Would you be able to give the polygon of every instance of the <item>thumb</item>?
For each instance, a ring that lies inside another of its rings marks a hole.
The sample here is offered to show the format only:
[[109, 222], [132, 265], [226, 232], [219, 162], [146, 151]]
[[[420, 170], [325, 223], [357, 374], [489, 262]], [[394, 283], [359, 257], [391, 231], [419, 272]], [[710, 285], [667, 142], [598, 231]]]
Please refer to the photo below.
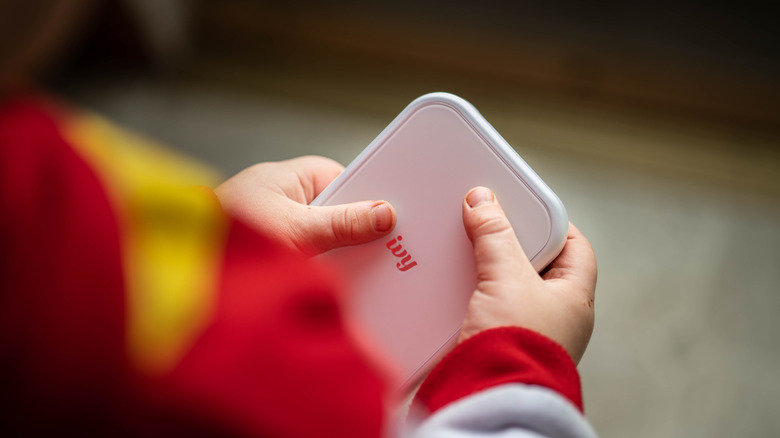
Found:
[[511, 280], [516, 280], [520, 277], [536, 273], [522, 249], [511, 225], [493, 192], [485, 187], [477, 187], [468, 192], [463, 202], [463, 221], [467, 234], [473, 245], [477, 271], [478, 282], [501, 282]]
[[309, 206], [300, 206], [304, 210], [297, 215], [297, 228], [299, 232], [298, 247], [305, 252], [314, 255], [340, 247], [367, 243], [386, 235], [394, 228], [396, 221], [396, 214], [394, 209], [387, 201], [364, 201], [355, 203], [332, 206], [313, 207]]

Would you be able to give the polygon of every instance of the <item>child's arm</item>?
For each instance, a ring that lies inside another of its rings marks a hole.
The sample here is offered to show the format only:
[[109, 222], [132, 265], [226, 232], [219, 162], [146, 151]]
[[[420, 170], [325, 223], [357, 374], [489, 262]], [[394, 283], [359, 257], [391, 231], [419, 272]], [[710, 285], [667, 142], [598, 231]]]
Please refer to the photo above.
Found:
[[463, 204], [464, 225], [474, 246], [479, 284], [471, 300], [458, 347], [435, 368], [420, 388], [414, 406], [433, 413], [417, 430], [418, 436], [486, 436], [500, 431], [511, 432], [511, 436], [592, 436], [596, 435], [580, 413], [582, 406], [580, 383], [574, 360], [582, 357], [592, 331], [594, 318], [593, 305], [596, 277], [596, 263], [592, 248], [582, 234], [572, 225], [564, 250], [541, 277], [534, 271], [518, 242], [512, 229], [494, 195], [486, 189], [476, 189], [467, 194]]
[[[115, 127], [101, 118], [69, 110], [37, 96], [0, 102], [0, 332], [0, 385], [5, 396], [0, 421], [8, 435], [53, 436], [76, 432], [104, 436], [380, 436], [382, 421], [382, 382], [358, 349], [343, 321], [338, 298], [339, 285], [328, 271], [307, 262], [305, 257], [256, 232], [258, 223], [248, 225], [223, 214], [212, 192], [195, 186], [210, 185], [209, 173], [192, 162]], [[315, 195], [304, 188], [326, 185], [308, 180], [295, 165], [283, 178], [264, 180], [286, 193]], [[293, 214], [293, 197], [274, 197], [268, 212]], [[315, 163], [308, 169], [315, 174], [324, 160], [304, 159], [292, 163]], [[261, 220], [258, 225], [290, 231], [284, 224]], [[301, 214], [315, 215], [333, 210], [310, 210], [298, 205]], [[259, 193], [258, 184], [244, 186]], [[323, 222], [327, 231], [334, 223]]]

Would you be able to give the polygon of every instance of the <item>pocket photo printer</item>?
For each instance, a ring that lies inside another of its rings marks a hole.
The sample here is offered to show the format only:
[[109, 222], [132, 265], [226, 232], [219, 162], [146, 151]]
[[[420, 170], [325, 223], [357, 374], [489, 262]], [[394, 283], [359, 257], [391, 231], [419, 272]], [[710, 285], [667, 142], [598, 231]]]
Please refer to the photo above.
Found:
[[345, 310], [360, 324], [366, 338], [401, 373], [400, 389], [413, 387], [456, 343], [469, 300], [477, 284], [473, 249], [464, 229], [461, 210], [464, 196], [474, 186], [486, 186], [493, 190], [506, 213], [525, 252], [538, 272], [547, 266], [561, 251], [567, 237], [568, 217], [561, 201], [474, 107], [463, 99], [448, 93], [431, 93], [415, 99], [380, 134], [310, 205], [333, 205], [366, 200], [388, 200], [397, 212], [397, 226], [388, 236], [368, 244], [337, 249], [320, 256], [345, 276], [351, 289]]

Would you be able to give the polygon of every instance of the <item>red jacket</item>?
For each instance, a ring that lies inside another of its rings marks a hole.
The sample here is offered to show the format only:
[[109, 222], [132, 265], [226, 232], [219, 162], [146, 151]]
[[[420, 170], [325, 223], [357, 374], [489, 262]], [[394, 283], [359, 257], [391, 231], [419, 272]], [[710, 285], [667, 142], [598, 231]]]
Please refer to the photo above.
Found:
[[[213, 191], [196, 188], [216, 182], [208, 170], [118, 129], [98, 117], [72, 111], [38, 96], [5, 101], [0, 107], [0, 376], [3, 400], [0, 423], [11, 435], [63, 434], [68, 430], [98, 435], [229, 435], [309, 437], [319, 436], [362, 437], [380, 436], [383, 426], [383, 383], [346, 330], [339, 304], [339, 283], [323, 268], [283, 248], [222, 213]], [[522, 382], [554, 389], [582, 409], [579, 380], [574, 363], [558, 345], [537, 334], [520, 328], [503, 328], [487, 331], [464, 342], [437, 366], [418, 391], [418, 401], [433, 411], [471, 393], [503, 383]]]

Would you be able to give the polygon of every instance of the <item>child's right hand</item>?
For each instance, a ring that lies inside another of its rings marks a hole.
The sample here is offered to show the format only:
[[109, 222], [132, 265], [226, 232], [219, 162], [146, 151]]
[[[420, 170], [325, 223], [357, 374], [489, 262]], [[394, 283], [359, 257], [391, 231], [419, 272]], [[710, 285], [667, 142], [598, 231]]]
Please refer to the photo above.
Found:
[[503, 326], [520, 326], [537, 332], [559, 343], [577, 363], [587, 347], [594, 324], [594, 300], [597, 271], [595, 256], [592, 248], [582, 233], [570, 223], [567, 241], [562, 251], [542, 276], [535, 271], [521, 247], [510, 224], [492, 191], [479, 186], [468, 193], [463, 201], [463, 220], [466, 231], [474, 246], [478, 280], [477, 289], [471, 298], [459, 342], [483, 330]]

